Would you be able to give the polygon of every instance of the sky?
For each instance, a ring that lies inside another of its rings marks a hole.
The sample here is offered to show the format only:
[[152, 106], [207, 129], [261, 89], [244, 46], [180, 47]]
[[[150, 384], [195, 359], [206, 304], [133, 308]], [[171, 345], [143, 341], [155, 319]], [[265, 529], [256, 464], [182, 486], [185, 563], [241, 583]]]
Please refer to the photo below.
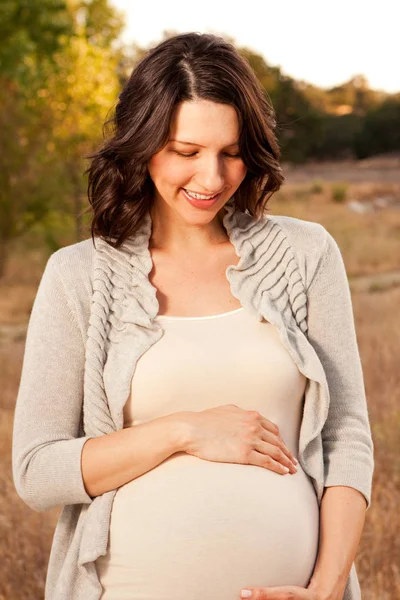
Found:
[[110, 4], [125, 12], [127, 24], [122, 38], [126, 43], [135, 42], [146, 48], [161, 41], [162, 33], [166, 29], [180, 32], [197, 31], [203, 33], [226, 34], [232, 36], [235, 46], [246, 46], [262, 55], [270, 66], [279, 66], [284, 74], [325, 88], [341, 84], [358, 74], [366, 75], [371, 88], [392, 93], [400, 91], [400, 43], [399, 38], [400, 0], [338, 0], [334, 1], [314, 0], [249, 0], [242, 2], [231, 0], [155, 0], [148, 2], [129, 0], [110, 0]]

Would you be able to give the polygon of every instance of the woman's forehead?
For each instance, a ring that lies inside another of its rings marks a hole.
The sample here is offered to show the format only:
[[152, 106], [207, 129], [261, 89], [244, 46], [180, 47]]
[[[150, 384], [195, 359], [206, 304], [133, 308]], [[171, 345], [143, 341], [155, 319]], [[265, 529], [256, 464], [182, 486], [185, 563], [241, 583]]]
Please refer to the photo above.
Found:
[[196, 101], [184, 102], [179, 105], [171, 121], [170, 132], [170, 141], [176, 141], [205, 147], [217, 143], [225, 147], [233, 146], [238, 143], [239, 123], [236, 111], [233, 106], [216, 103], [206, 100]]

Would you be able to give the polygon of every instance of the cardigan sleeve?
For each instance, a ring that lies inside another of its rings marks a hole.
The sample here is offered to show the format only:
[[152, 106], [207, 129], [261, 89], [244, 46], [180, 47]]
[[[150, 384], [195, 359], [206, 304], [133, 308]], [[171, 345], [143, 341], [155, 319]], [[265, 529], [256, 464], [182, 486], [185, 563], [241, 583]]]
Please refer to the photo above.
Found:
[[74, 316], [65, 287], [61, 279], [55, 253], [49, 258], [36, 294], [28, 326], [22, 370], [14, 415], [12, 446], [12, 465], [14, 485], [18, 494], [27, 505], [38, 512], [62, 505], [93, 502], [84, 486], [81, 470], [81, 452], [88, 437], [79, 437], [83, 396], [84, 357], [85, 351], [83, 335]]
[[373, 444], [367, 406], [361, 360], [358, 348], [350, 289], [343, 259], [337, 243], [330, 233], [326, 230], [326, 243], [316, 272], [307, 290], [308, 304], [308, 338], [317, 353], [325, 371], [329, 390], [330, 402], [328, 415], [322, 431], [322, 437], [324, 457], [324, 487], [337, 486], [347, 486], [355, 488], [365, 496], [368, 510], [371, 502], [372, 479], [374, 467]]

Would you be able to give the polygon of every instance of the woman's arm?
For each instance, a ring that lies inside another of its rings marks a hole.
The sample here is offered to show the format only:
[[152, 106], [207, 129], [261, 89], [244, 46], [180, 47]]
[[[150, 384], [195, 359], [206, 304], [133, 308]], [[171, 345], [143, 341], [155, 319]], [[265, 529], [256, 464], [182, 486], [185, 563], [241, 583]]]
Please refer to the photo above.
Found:
[[61, 250], [53, 254], [48, 261], [39, 285], [31, 313], [26, 340], [23, 364], [14, 417], [12, 445], [12, 464], [14, 484], [19, 495], [32, 510], [43, 511], [59, 505], [93, 502], [86, 492], [82, 481], [80, 461], [82, 449], [89, 437], [78, 437], [82, 409], [84, 362], [84, 343], [82, 333], [74, 316], [67, 292], [60, 276], [63, 266]]
[[333, 237], [326, 230], [326, 242], [318, 268], [307, 290], [308, 306], [308, 339], [315, 349], [323, 366], [328, 384], [330, 400], [328, 415], [321, 433], [323, 445], [325, 473], [325, 487], [336, 486], [347, 486], [352, 487], [364, 495], [368, 509], [371, 502], [372, 479], [374, 466], [373, 447], [366, 400], [362, 368], [357, 342], [351, 296], [344, 263], [339, 247]]
[[179, 451], [184, 451], [186, 445], [187, 429], [184, 419], [180, 417], [180, 413], [173, 413], [144, 423], [89, 440], [83, 447], [82, 458], [82, 474], [87, 492], [94, 497], [121, 486], [149, 471], [175, 453]]
[[84, 333], [78, 324], [68, 287], [61, 277], [65, 268], [73, 269], [73, 278], [79, 282], [79, 270], [82, 266], [68, 264], [70, 259], [63, 260], [63, 249], [51, 256], [47, 264], [37, 292], [28, 328], [22, 372], [15, 411], [12, 450], [12, 460], [14, 483], [19, 496], [34, 510], [43, 511], [53, 507], [79, 503], [91, 503], [93, 497], [118, 487], [149, 470], [180, 449], [185, 442], [186, 428], [178, 413], [96, 438], [79, 435], [82, 412], [85, 351]]
[[366, 400], [363, 376], [356, 335], [351, 296], [344, 263], [338, 245], [332, 236], [326, 231], [326, 242], [318, 268], [307, 291], [308, 303], [308, 336], [320, 359], [327, 377], [330, 399], [328, 415], [322, 431], [325, 473], [325, 488], [320, 509], [320, 539], [318, 556], [309, 588], [320, 590], [324, 599], [341, 600], [352, 565], [356, 555], [364, 524], [365, 514], [371, 503], [371, 493], [374, 464], [373, 447]]
[[320, 521], [319, 550], [313, 574], [308, 588], [318, 592], [318, 597], [325, 600], [342, 600], [349, 574], [356, 555], [364, 524], [366, 512], [366, 500], [361, 493], [351, 487], [333, 486], [325, 489], [320, 508]]

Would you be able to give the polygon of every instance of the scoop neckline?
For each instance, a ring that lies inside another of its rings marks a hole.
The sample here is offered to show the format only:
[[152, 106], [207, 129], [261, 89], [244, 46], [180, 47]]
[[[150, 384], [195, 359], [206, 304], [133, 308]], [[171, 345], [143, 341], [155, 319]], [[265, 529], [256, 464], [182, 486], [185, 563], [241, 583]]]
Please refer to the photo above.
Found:
[[244, 310], [244, 306], [234, 310], [214, 315], [211, 315], [195, 317], [174, 316], [172, 315], [158, 315], [154, 318], [157, 320], [185, 321], [192, 321], [203, 320], [216, 319], [214, 318], [229, 316]]

